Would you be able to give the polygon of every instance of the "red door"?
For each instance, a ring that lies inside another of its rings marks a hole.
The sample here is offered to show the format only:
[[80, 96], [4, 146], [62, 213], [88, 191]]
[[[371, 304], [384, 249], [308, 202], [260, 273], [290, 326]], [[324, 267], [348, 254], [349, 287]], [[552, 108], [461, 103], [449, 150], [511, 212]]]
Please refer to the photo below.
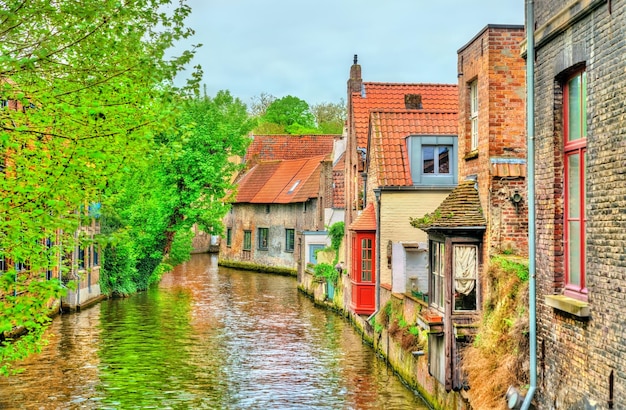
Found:
[[353, 245], [353, 261], [352, 266], [354, 271], [351, 275], [351, 285], [352, 289], [351, 310], [358, 314], [372, 314], [375, 310], [375, 284], [376, 280], [375, 275], [376, 270], [375, 263], [375, 232], [357, 232], [354, 238]]

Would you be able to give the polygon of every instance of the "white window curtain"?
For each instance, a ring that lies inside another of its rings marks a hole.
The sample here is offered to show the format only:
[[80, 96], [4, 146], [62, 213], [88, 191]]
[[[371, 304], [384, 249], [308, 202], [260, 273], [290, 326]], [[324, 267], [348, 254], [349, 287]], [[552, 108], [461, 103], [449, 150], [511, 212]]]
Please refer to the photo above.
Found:
[[454, 245], [454, 266], [455, 288], [455, 292], [468, 295], [473, 291], [476, 285], [477, 263], [477, 247], [472, 245]]

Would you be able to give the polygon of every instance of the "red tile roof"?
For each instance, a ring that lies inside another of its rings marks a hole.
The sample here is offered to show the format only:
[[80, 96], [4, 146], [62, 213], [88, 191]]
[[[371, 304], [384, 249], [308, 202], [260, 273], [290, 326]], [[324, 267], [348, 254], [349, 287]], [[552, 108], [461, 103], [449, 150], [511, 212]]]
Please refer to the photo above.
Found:
[[378, 182], [379, 186], [412, 186], [413, 184], [410, 172], [409, 160], [407, 151], [406, 138], [411, 135], [457, 135], [458, 127], [458, 117], [456, 109], [449, 111], [404, 110], [386, 111], [372, 111], [371, 116], [370, 136], [369, 149], [370, 161], [377, 166]]
[[327, 160], [327, 155], [318, 155], [318, 156], [294, 160], [261, 162], [245, 173], [238, 183], [239, 187], [235, 203], [258, 203], [262, 204], [277, 203], [283, 204], [290, 203], [304, 202], [310, 198], [316, 198], [320, 191], [320, 178], [323, 160]]
[[333, 208], [345, 208], [345, 169], [344, 171], [345, 163], [345, 151], [336, 162], [333, 167]]
[[332, 153], [335, 139], [341, 137], [340, 135], [253, 135], [253, 140], [247, 150], [244, 161], [250, 165], [256, 164], [261, 161], [284, 160], [289, 160], [315, 156], [320, 155], [329, 155]]
[[416, 84], [363, 82], [362, 92], [352, 94], [352, 110], [354, 126], [357, 138], [357, 145], [365, 148], [367, 141], [367, 130], [371, 110], [392, 109], [406, 109], [405, 102], [405, 94], [416, 94], [421, 95], [422, 110], [431, 110], [458, 111], [458, 86], [454, 84]]
[[374, 205], [373, 203], [369, 203], [361, 213], [349, 227], [350, 230], [357, 231], [375, 231], [377, 226], [376, 221], [376, 215]]

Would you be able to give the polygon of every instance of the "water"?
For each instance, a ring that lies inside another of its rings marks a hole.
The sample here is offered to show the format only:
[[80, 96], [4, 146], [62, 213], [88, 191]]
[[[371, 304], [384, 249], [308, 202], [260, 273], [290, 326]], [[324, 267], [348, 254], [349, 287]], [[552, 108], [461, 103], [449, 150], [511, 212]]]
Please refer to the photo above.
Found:
[[310, 300], [298, 292], [293, 278], [240, 271], [217, 267], [214, 255], [195, 255], [192, 260], [164, 276], [159, 287], [126, 299], [106, 301], [82, 312], [56, 317], [48, 332], [49, 343], [42, 352], [21, 363], [22, 373], [0, 380], [0, 409], [427, 409], [422, 401], [400, 381], [345, 320], [331, 312], [315, 307]]

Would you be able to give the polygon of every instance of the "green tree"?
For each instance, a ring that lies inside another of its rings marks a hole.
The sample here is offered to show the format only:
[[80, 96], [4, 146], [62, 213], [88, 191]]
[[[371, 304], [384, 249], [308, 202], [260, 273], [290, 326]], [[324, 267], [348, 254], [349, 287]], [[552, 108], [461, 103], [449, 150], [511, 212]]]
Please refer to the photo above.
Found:
[[[117, 179], [148, 151], [154, 133], [168, 128], [175, 108], [171, 103], [171, 94], [179, 92], [170, 86], [175, 75], [193, 56], [193, 50], [167, 60], [165, 53], [175, 42], [194, 33], [183, 24], [191, 9], [182, 1], [175, 7], [170, 7], [169, 0], [91, 1], [57, 0], [4, 0], [0, 9], [0, 98], [4, 109], [0, 110], [0, 148], [4, 161], [4, 172], [0, 172], [0, 259], [7, 261], [6, 272], [0, 278], [0, 335], [7, 336], [20, 325], [28, 331], [28, 335], [12, 343], [2, 339], [0, 346], [0, 373], [6, 373], [11, 362], [37, 349], [47, 320], [48, 302], [62, 293], [59, 281], [45, 281], [42, 273], [69, 249], [73, 249], [77, 240], [74, 234], [81, 220], [80, 209], [91, 202], [106, 202]], [[50, 249], [44, 245], [48, 239], [56, 240]], [[189, 83], [187, 90], [193, 89], [194, 83]]]
[[[234, 191], [233, 178], [240, 166], [229, 160], [232, 156], [243, 156], [250, 140], [247, 136], [255, 121], [249, 117], [245, 105], [225, 91], [221, 91], [214, 98], [204, 97], [184, 100], [173, 128], [156, 136], [153, 148], [145, 162], [140, 162], [127, 178], [112, 212], [105, 216], [104, 226], [115, 244], [105, 251], [105, 267], [102, 280], [108, 292], [123, 294], [145, 289], [157, 280], [165, 269], [180, 262], [189, 256], [191, 237], [190, 233], [193, 223], [206, 232], [217, 235], [222, 233], [222, 219], [229, 208], [228, 194]], [[133, 263], [128, 264], [128, 254], [134, 257]]]
[[314, 116], [318, 131], [323, 134], [342, 134], [347, 115], [347, 111], [345, 102], [342, 98], [339, 103], [324, 103], [316, 104], [311, 107], [311, 111]]
[[288, 95], [288, 96], [273, 101], [267, 108], [264, 115], [260, 119], [259, 127], [254, 131], [265, 133], [271, 133], [264, 130], [277, 131], [282, 128], [282, 132], [293, 134], [316, 133], [315, 124], [315, 118], [311, 112], [307, 102], [299, 98]]

